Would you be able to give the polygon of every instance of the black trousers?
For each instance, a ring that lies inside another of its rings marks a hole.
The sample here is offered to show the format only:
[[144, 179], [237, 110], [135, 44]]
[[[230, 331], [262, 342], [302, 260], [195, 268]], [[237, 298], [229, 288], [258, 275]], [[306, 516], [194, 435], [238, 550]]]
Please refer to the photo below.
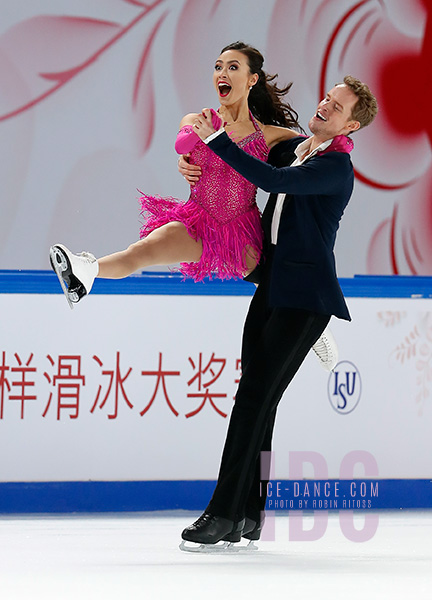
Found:
[[258, 522], [266, 500], [266, 485], [261, 486], [259, 481], [267, 479], [261, 472], [260, 451], [270, 451], [277, 406], [284, 392], [298, 370], [312, 346], [318, 339], [330, 320], [330, 316], [299, 309], [283, 308], [270, 308], [267, 301], [268, 288], [266, 277], [259, 286], [252, 300], [244, 327], [242, 347], [242, 374], [231, 415], [216, 488], [207, 509], [211, 513], [237, 522], [246, 516]]

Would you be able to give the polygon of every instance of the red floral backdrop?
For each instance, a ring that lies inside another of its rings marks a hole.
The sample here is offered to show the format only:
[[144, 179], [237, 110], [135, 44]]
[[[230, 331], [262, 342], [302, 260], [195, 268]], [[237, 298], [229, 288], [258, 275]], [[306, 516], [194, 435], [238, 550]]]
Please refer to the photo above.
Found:
[[336, 250], [340, 276], [358, 273], [432, 275], [431, 129], [428, 102], [431, 96], [432, 32], [432, 0], [255, 0], [153, 0], [76, 0], [40, 1], [33, 6], [5, 0], [0, 28], [0, 179], [1, 183], [0, 268], [47, 268], [47, 247], [60, 239], [76, 250], [87, 248], [98, 254], [122, 247], [135, 239], [139, 228], [137, 189], [186, 198], [188, 189], [177, 173], [173, 142], [181, 115], [215, 103], [211, 85], [213, 62], [224, 45], [239, 38], [258, 46], [265, 54], [267, 71], [278, 72], [281, 82], [294, 81], [291, 99], [305, 125], [326, 90], [348, 73], [367, 81], [379, 100], [380, 112], [373, 126], [352, 136], [356, 146], [352, 156], [356, 173], [355, 193], [343, 221]]

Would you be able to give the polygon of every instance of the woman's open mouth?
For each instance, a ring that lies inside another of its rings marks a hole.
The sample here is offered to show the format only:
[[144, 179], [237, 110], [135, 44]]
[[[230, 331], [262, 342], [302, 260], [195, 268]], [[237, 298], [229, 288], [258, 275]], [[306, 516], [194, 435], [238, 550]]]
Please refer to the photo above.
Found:
[[220, 97], [224, 98], [225, 97], [229, 94], [232, 88], [231, 87], [228, 83], [224, 82], [219, 82], [218, 84], [218, 88]]

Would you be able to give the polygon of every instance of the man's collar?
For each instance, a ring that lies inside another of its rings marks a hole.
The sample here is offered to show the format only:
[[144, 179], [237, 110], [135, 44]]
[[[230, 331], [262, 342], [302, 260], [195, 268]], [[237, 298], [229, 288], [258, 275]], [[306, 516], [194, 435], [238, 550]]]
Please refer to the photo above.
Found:
[[297, 146], [294, 151], [297, 157], [301, 160], [304, 155], [310, 156], [314, 155], [318, 152], [326, 150], [330, 146], [333, 141], [333, 138], [327, 140], [322, 143], [316, 148], [315, 148], [313, 152], [309, 152], [313, 137], [309, 137], [299, 144]]
[[312, 141], [312, 136], [307, 138], [296, 147], [295, 152], [296, 156], [301, 160], [301, 157], [307, 155], [308, 158], [317, 154], [324, 154], [322, 153], [333, 151], [345, 153], [350, 153], [354, 147], [354, 143], [350, 137], [343, 135], [339, 135], [335, 137], [325, 141], [322, 143], [311, 153], [309, 151]]
[[349, 153], [353, 150], [354, 146], [352, 139], [348, 136], [342, 135], [338, 135], [332, 139], [330, 145], [323, 149], [319, 150], [318, 154], [322, 154], [326, 152], [332, 152], [330, 151], [345, 153]]

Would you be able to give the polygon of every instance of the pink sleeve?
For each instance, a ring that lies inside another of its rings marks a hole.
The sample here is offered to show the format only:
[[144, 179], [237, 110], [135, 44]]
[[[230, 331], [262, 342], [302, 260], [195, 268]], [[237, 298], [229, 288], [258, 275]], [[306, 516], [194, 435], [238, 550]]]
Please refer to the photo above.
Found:
[[[192, 125], [184, 125], [180, 130], [177, 136], [175, 144], [175, 148], [176, 152], [180, 154], [184, 154], [189, 153], [200, 139], [198, 135], [193, 131]], [[221, 127], [222, 121], [218, 114], [211, 108], [212, 120], [212, 124], [216, 131]]]
[[193, 131], [192, 125], [184, 125], [180, 130], [177, 136], [175, 144], [175, 149], [178, 154], [185, 154], [191, 151], [194, 146], [200, 139], [198, 135]]

